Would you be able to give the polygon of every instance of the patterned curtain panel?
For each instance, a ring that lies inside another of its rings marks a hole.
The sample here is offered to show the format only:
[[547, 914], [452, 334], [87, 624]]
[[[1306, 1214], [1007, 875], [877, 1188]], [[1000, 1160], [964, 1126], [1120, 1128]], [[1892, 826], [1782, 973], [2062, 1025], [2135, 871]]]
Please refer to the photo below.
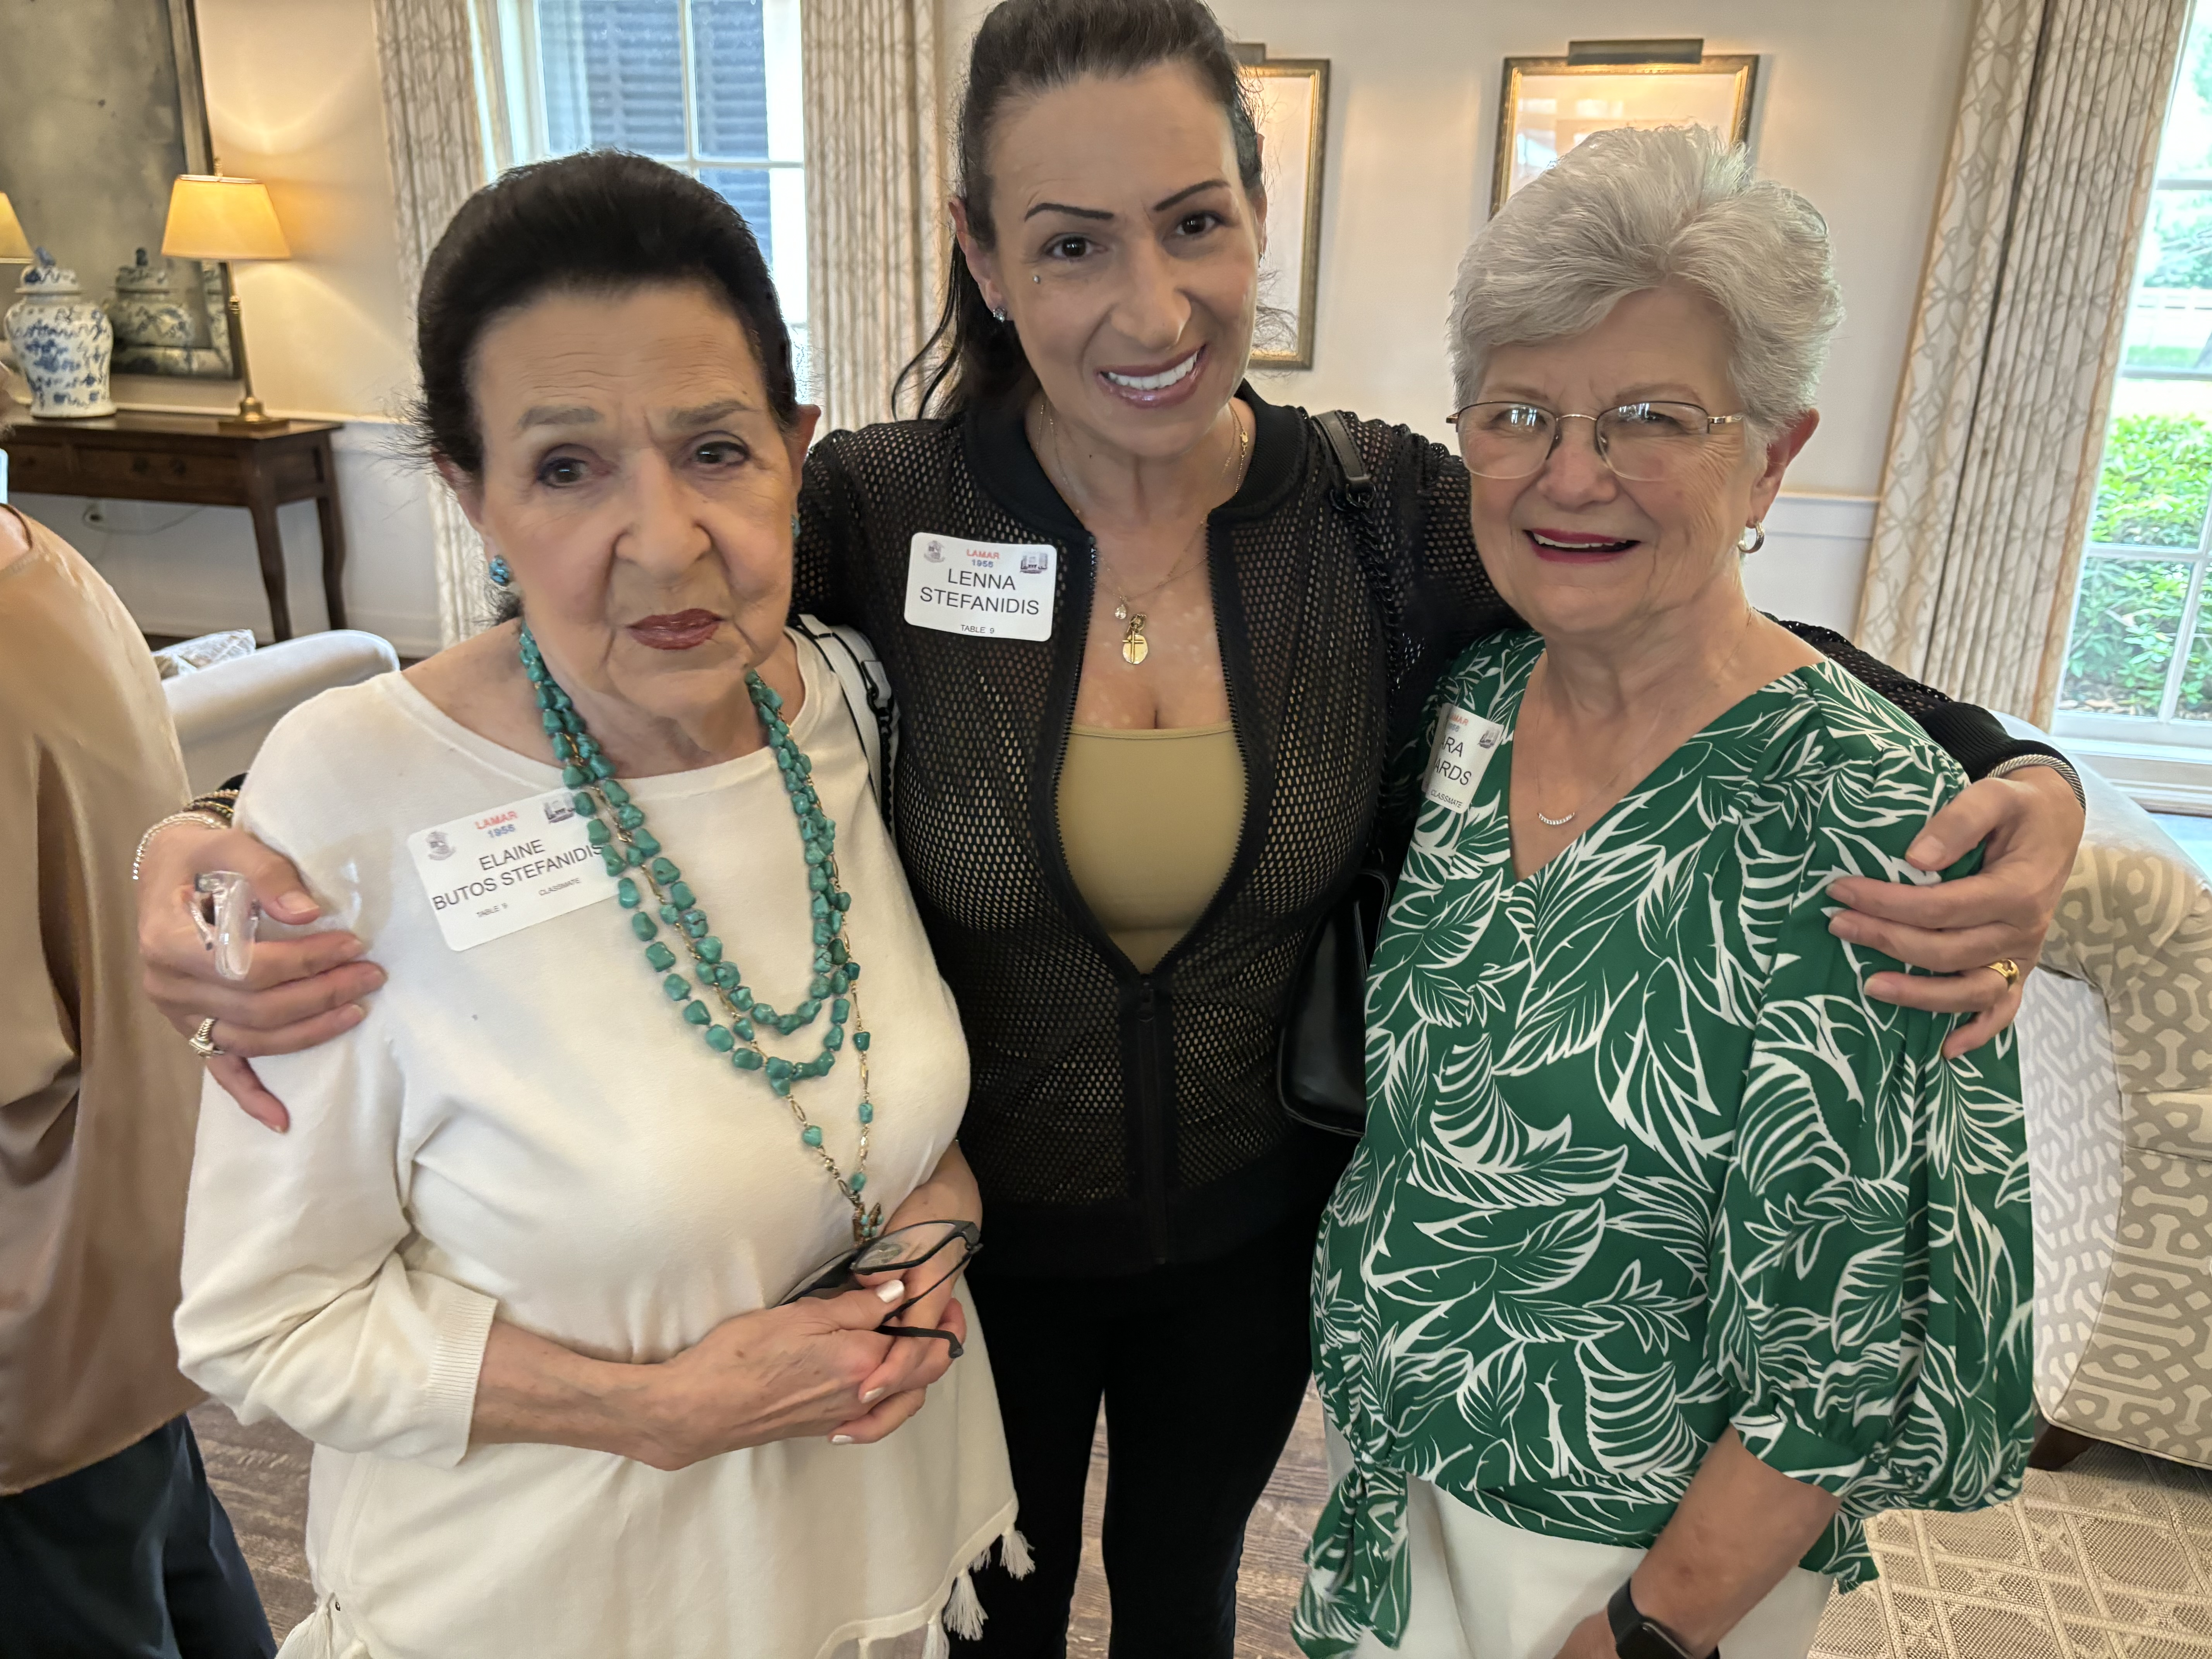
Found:
[[[467, 0], [374, 0], [387, 147], [397, 205], [398, 244], [404, 300], [410, 321], [428, 257], [461, 202], [488, 179]], [[442, 644], [451, 645], [489, 626], [491, 605], [481, 543], [442, 483], [429, 490]]]
[[823, 430], [895, 418], [890, 392], [894, 377], [928, 337], [949, 243], [944, 222], [945, 187], [936, 68], [935, 0], [804, 0], [801, 10], [810, 343], [814, 396], [823, 405]]
[[2188, 0], [1981, 0], [1970, 40], [1960, 103], [1888, 452], [1856, 630], [1863, 647], [1952, 694], [2047, 724], [2053, 705], [2135, 262], [2172, 78], [2190, 10]]

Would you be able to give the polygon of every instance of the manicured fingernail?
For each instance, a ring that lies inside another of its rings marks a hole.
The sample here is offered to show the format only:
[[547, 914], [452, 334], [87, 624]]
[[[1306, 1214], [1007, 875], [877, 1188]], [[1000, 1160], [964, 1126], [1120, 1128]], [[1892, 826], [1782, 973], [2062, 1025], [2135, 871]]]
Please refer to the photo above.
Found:
[[313, 915], [317, 909], [313, 901], [304, 890], [294, 890], [281, 896], [276, 902], [276, 908], [288, 913]]
[[837, 1434], [830, 1437], [830, 1443], [834, 1445], [848, 1445], [854, 1443], [853, 1437], [848, 1435]]
[[895, 1303], [902, 1299], [904, 1294], [903, 1281], [893, 1280], [878, 1288], [876, 1292], [880, 1301], [886, 1304]]
[[872, 1404], [877, 1400], [883, 1396], [887, 1390], [884, 1385], [864, 1392], [860, 1396], [860, 1403], [866, 1405]]
[[339, 1011], [345, 1029], [349, 1029], [365, 1018], [368, 1012], [362, 1004], [348, 1004]]
[[1828, 923], [1829, 931], [1837, 937], [1847, 939], [1855, 938], [1856, 931], [1856, 924], [1850, 911], [1838, 912], [1830, 917]]
[[1944, 845], [1937, 839], [1923, 835], [1914, 841], [1907, 849], [1908, 860], [1925, 866], [1931, 866], [1948, 862]]

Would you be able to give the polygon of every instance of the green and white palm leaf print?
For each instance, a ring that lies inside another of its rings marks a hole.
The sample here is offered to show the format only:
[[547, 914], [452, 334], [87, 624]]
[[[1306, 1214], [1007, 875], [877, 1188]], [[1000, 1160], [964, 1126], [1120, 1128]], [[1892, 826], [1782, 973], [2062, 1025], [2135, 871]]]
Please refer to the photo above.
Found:
[[[1505, 1522], [1562, 1536], [1647, 1547], [1666, 1523], [1711, 1443], [1729, 1426], [1771, 1466], [1839, 1493], [1843, 1512], [1804, 1560], [1848, 1585], [1872, 1571], [1859, 1522], [1887, 1507], [1978, 1508], [2017, 1490], [2027, 1444], [2030, 1273], [2025, 1149], [2016, 1059], [2008, 1036], [1955, 1062], [1939, 1054], [1951, 1020], [1871, 1000], [1858, 988], [1891, 961], [1830, 935], [1826, 886], [1846, 872], [1922, 882], [1903, 850], [1964, 779], [1909, 720], [1824, 664], [1783, 677], [1714, 720], [1529, 879], [1515, 880], [1508, 822], [1511, 738], [1498, 744], [1463, 811], [1426, 800], [1375, 961], [1369, 996], [1370, 1128], [1328, 1210], [1314, 1278], [1316, 1365], [1325, 1403], [1354, 1459], [1318, 1522], [1295, 1629], [1308, 1655], [1348, 1655], [1370, 1629], [1394, 1645], [1413, 1593], [1403, 1545], [1408, 1479], [1423, 1479]], [[1483, 642], [1448, 675], [1438, 701], [1510, 728], [1541, 641], [1522, 633]]]

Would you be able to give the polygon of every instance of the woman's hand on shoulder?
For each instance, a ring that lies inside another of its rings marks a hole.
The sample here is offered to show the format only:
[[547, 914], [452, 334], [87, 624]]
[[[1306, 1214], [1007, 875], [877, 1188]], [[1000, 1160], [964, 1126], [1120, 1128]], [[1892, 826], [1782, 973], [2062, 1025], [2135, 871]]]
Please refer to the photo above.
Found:
[[232, 870], [246, 876], [262, 909], [276, 921], [299, 926], [320, 915], [294, 866], [245, 831], [180, 823], [158, 833], [146, 848], [138, 878], [138, 931], [145, 993], [179, 1031], [190, 1037], [210, 1016], [216, 1021], [209, 1036], [225, 1053], [209, 1061], [209, 1071], [250, 1115], [280, 1133], [289, 1127], [289, 1113], [255, 1077], [249, 1058], [312, 1048], [349, 1030], [365, 1016], [359, 1000], [385, 982], [383, 969], [360, 959], [366, 946], [350, 932], [320, 933], [297, 939], [258, 942], [246, 980], [232, 982], [219, 976], [213, 955], [203, 945], [190, 909], [193, 878], [202, 872]]
[[886, 1391], [869, 1382], [894, 1342], [876, 1329], [904, 1287], [895, 1283], [743, 1314], [723, 1322], [697, 1344], [655, 1367], [657, 1373], [634, 1455], [656, 1468], [672, 1471], [731, 1451], [780, 1440], [830, 1435], [868, 1411]]
[[2070, 872], [2083, 828], [2083, 811], [2063, 775], [2040, 766], [1972, 783], [1934, 817], [1907, 852], [1910, 861], [1922, 870], [1942, 870], [1980, 844], [1985, 853], [1980, 871], [1959, 879], [1926, 887], [1855, 877], [1840, 879], [1828, 890], [1846, 908], [1831, 919], [1831, 932], [1938, 975], [1877, 973], [1866, 982], [1868, 994], [1905, 1006], [1973, 1016], [1947, 1039], [1943, 1052], [1953, 1059], [1985, 1043], [2011, 1024], [2021, 1008], [2021, 988], [1987, 965], [2007, 958], [2019, 964], [2021, 981], [2036, 963]]

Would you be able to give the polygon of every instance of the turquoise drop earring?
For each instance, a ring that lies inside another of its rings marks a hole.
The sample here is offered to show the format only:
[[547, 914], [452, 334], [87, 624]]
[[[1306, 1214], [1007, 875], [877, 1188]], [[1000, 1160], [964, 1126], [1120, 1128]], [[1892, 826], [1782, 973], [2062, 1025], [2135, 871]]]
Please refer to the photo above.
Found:
[[511, 569], [502, 556], [495, 555], [489, 561], [489, 577], [495, 586], [502, 588], [507, 587], [513, 580]]

